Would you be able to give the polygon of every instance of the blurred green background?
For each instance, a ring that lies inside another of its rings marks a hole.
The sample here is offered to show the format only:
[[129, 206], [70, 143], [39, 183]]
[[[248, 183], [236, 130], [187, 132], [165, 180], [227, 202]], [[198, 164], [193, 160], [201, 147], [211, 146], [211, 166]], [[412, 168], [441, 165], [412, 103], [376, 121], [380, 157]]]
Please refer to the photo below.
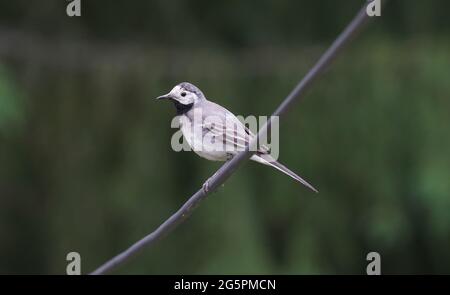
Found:
[[[82, 1], [82, 17], [66, 16], [67, 1], [19, 1], [0, 3], [0, 274], [65, 274], [67, 252], [76, 251], [82, 255], [82, 272], [87, 273], [154, 229], [182, 205], [221, 164], [209, 162], [191, 153], [171, 150], [173, 105], [153, 100], [184, 80], [198, 85], [208, 97], [238, 114], [270, 115], [358, 10], [364, 1], [281, 1], [269, 0], [255, 1]], [[281, 162], [304, 176], [321, 191], [317, 196], [274, 169], [247, 162], [218, 192], [211, 195], [184, 225], [114, 273], [119, 274], [365, 274], [367, 252], [379, 251], [383, 274], [450, 273], [450, 79], [450, 2], [442, 0], [425, 1], [391, 0], [378, 17], [368, 26], [295, 108], [281, 122]]]

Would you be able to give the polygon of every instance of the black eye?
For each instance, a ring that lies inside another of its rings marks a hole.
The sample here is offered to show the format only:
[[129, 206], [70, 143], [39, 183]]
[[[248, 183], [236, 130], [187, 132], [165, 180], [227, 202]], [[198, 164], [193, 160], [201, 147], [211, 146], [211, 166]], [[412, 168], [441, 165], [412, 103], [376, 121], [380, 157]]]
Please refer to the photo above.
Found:
[[182, 92], [181, 95], [183, 97], [187, 96], [186, 95], [186, 92]]

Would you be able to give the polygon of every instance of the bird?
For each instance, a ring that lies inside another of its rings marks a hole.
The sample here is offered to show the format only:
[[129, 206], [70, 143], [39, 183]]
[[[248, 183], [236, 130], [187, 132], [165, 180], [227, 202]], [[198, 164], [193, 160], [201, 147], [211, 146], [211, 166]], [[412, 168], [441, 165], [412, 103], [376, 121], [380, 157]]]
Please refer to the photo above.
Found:
[[[201, 90], [194, 85], [188, 82], [182, 82], [177, 85], [168, 93], [157, 97], [156, 100], [168, 100], [173, 102], [175, 107], [181, 131], [188, 144], [193, 151], [201, 157], [213, 161], [227, 161], [245, 148], [255, 136], [234, 114], [222, 106], [207, 99]], [[319, 193], [311, 184], [279, 162], [270, 155], [270, 150], [264, 145], [260, 145], [250, 159], [254, 161], [274, 168], [287, 175], [316, 193]], [[206, 192], [208, 189], [208, 182], [203, 187]]]

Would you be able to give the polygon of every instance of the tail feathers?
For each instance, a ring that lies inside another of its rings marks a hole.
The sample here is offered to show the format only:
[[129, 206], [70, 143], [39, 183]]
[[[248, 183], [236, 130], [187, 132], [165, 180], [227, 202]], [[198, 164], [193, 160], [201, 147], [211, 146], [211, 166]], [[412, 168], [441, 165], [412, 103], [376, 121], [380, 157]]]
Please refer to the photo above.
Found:
[[318, 193], [318, 191], [310, 184], [305, 180], [295, 173], [282, 164], [274, 160], [270, 157], [267, 155], [256, 155], [256, 154], [251, 157], [252, 161], [253, 160], [260, 163], [273, 167], [294, 179], [310, 189], [315, 192]]

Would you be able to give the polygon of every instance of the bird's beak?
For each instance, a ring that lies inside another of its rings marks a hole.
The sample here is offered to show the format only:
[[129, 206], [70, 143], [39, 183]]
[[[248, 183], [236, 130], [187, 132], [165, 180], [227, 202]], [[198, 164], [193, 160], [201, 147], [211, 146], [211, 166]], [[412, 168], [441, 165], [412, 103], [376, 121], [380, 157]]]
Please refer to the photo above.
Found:
[[162, 95], [156, 98], [158, 100], [167, 99], [172, 98], [171, 94], [169, 92], [168, 94]]

